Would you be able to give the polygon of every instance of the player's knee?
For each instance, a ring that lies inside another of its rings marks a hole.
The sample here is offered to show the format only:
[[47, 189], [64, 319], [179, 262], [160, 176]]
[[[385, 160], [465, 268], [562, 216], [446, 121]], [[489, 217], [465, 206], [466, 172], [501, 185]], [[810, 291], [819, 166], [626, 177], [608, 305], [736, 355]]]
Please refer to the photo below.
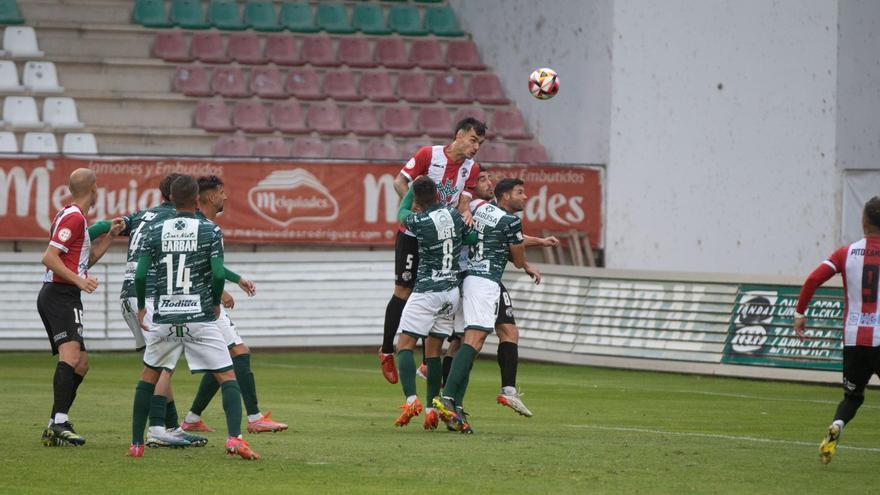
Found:
[[515, 325], [505, 324], [496, 325], [496, 332], [499, 338], [499, 342], [507, 342], [518, 343], [519, 334], [518, 329]]
[[248, 348], [246, 344], [242, 343], [233, 346], [230, 350], [230, 356], [234, 357], [250, 353], [250, 349]]
[[405, 300], [409, 298], [412, 292], [412, 288], [398, 285], [395, 285], [394, 292], [394, 296]]
[[228, 370], [223, 372], [215, 372], [214, 375], [218, 383], [222, 384], [227, 381], [235, 380], [236, 376], [233, 370]]
[[158, 382], [160, 375], [159, 371], [148, 367], [144, 367], [141, 376], [141, 380], [154, 385]]
[[861, 406], [865, 399], [864, 392], [863, 390], [855, 390], [851, 391], [847, 390], [844, 395], [845, 401], [849, 402], [857, 407]]

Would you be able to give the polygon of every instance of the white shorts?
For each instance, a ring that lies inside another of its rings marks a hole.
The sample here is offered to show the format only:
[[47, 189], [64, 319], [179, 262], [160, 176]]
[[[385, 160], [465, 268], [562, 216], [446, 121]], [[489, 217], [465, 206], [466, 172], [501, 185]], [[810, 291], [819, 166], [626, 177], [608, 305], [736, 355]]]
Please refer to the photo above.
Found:
[[447, 337], [453, 334], [453, 318], [460, 305], [460, 292], [457, 287], [444, 292], [412, 293], [404, 307], [400, 322], [399, 331], [418, 337], [426, 337], [430, 334], [439, 337]]
[[[144, 350], [146, 343], [143, 331], [139, 324], [137, 306], [137, 298], [133, 297], [121, 299], [122, 314], [123, 318], [133, 335], [135, 342], [135, 350], [139, 352]], [[148, 327], [152, 325], [153, 310], [153, 299], [148, 297], [145, 301], [146, 314], [144, 319], [145, 323]]]
[[149, 367], [170, 370], [174, 369], [181, 353], [185, 355], [189, 368], [192, 372], [216, 372], [225, 371], [232, 368], [233, 364], [224, 338], [215, 320], [206, 322], [192, 322], [181, 324], [152, 324], [150, 332], [145, 334], [147, 346], [144, 356], [144, 363]]
[[499, 284], [486, 278], [475, 276], [467, 276], [464, 280], [462, 286], [462, 310], [465, 329], [474, 329], [493, 333], [499, 309], [500, 289]]
[[225, 308], [221, 306], [220, 316], [216, 322], [221, 332], [228, 348], [233, 346], [243, 344], [244, 342], [238, 334], [234, 324], [229, 317]]

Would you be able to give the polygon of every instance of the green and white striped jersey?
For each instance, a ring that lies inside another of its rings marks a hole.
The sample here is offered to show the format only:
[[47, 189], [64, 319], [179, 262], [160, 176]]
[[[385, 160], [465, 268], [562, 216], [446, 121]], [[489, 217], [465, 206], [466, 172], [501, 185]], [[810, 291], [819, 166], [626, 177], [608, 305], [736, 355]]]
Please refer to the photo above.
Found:
[[508, 213], [502, 208], [492, 203], [482, 200], [474, 200], [470, 205], [474, 220], [474, 228], [477, 232], [478, 238], [478, 243], [470, 248], [470, 254], [467, 264], [467, 276], [478, 276], [500, 283], [509, 258], [510, 246], [523, 243], [521, 219], [514, 215]]
[[459, 285], [457, 257], [462, 245], [462, 239], [466, 226], [460, 212], [454, 207], [437, 203], [426, 211], [413, 213], [406, 217], [403, 225], [417, 237], [419, 245], [419, 264], [414, 292], [443, 292]]
[[[134, 282], [135, 273], [138, 260], [139, 245], [142, 240], [147, 229], [153, 222], [161, 222], [176, 215], [176, 210], [171, 202], [165, 202], [152, 208], [142, 210], [127, 216], [123, 217], [126, 223], [126, 228], [119, 234], [128, 238], [127, 262], [120, 297], [121, 299], [132, 298], [136, 297]], [[149, 298], [154, 291], [155, 277], [155, 271], [151, 269], [146, 279], [146, 293]]]

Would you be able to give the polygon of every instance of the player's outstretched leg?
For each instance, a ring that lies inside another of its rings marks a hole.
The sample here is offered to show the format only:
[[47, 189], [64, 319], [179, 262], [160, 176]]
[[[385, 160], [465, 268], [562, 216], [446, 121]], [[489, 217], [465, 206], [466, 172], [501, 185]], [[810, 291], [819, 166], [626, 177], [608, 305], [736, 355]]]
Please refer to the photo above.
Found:
[[821, 443], [819, 448], [820, 460], [823, 464], [829, 464], [835, 454], [838, 441], [844, 425], [842, 420], [835, 420], [829, 427], [825, 437]]
[[189, 411], [185, 416], [184, 420], [180, 427], [185, 431], [190, 432], [213, 432], [214, 430], [206, 425], [200, 416], [207, 407], [211, 400], [220, 388], [220, 386], [213, 374], [205, 373], [202, 377], [200, 384]]
[[380, 366], [384, 377], [390, 384], [396, 384], [399, 378], [397, 368], [394, 362], [394, 339], [397, 333], [403, 309], [406, 304], [406, 298], [399, 297], [395, 294], [391, 298], [386, 308], [383, 333], [383, 342], [379, 352]]
[[532, 413], [524, 403], [522, 399], [522, 394], [517, 391], [516, 384], [516, 379], [518, 359], [518, 347], [516, 343], [507, 341], [499, 343], [497, 357], [501, 374], [501, 380], [502, 386], [500, 394], [496, 398], [497, 403], [508, 407], [519, 414], [526, 417], [533, 417]]
[[398, 353], [398, 360], [400, 368], [400, 380], [404, 394], [406, 398], [406, 403], [400, 407], [403, 411], [394, 423], [397, 426], [404, 426], [408, 424], [412, 418], [418, 415], [422, 412], [422, 407], [418, 399], [416, 391], [416, 384], [415, 363], [412, 348], [401, 349]]
[[215, 373], [215, 377], [221, 382], [221, 390], [223, 406], [227, 421], [228, 436], [225, 448], [228, 455], [237, 455], [245, 459], [252, 460], [260, 459], [260, 455], [251, 449], [249, 444], [242, 438], [241, 433], [242, 399], [239, 385], [235, 378], [234, 372], [230, 370], [222, 373]]
[[243, 343], [232, 348], [234, 354], [232, 358], [236, 379], [239, 384], [248, 420], [247, 431], [251, 433], [274, 432], [283, 431], [289, 428], [287, 424], [274, 421], [271, 417], [271, 412], [262, 413], [258, 404], [254, 375], [251, 369], [249, 349]]

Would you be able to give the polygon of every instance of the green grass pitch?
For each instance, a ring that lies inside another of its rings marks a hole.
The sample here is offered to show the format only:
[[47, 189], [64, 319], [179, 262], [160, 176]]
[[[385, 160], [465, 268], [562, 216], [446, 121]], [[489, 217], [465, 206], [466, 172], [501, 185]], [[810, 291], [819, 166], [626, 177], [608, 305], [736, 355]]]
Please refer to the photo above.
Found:
[[[867, 493], [875, 489], [880, 451], [880, 397], [870, 389], [864, 406], [845, 432], [837, 456], [827, 467], [818, 462], [817, 446], [842, 394], [838, 387], [565, 366], [522, 362], [518, 379], [535, 417], [526, 419], [494, 403], [500, 380], [497, 365], [492, 359], [479, 360], [474, 369], [466, 403], [476, 435], [422, 430], [421, 416], [404, 429], [392, 426], [403, 400], [400, 386], [387, 384], [380, 375], [377, 358], [373, 354], [257, 353], [252, 358], [261, 406], [291, 426], [288, 432], [245, 436], [264, 459], [253, 463], [223, 454], [225, 423], [218, 396], [204, 414], [205, 421], [216, 428], [207, 447], [182, 450], [147, 449], [142, 459], [124, 458], [130, 439], [130, 412], [134, 386], [140, 371], [140, 358], [132, 353], [93, 353], [90, 372], [70, 413], [77, 430], [89, 440], [84, 447], [46, 448], [38, 439], [51, 406], [51, 381], [55, 360], [46, 353], [4, 353], [0, 362], [0, 491], [4, 493], [255, 493], [673, 493]], [[181, 417], [187, 410], [198, 382], [181, 364], [174, 383]]]

